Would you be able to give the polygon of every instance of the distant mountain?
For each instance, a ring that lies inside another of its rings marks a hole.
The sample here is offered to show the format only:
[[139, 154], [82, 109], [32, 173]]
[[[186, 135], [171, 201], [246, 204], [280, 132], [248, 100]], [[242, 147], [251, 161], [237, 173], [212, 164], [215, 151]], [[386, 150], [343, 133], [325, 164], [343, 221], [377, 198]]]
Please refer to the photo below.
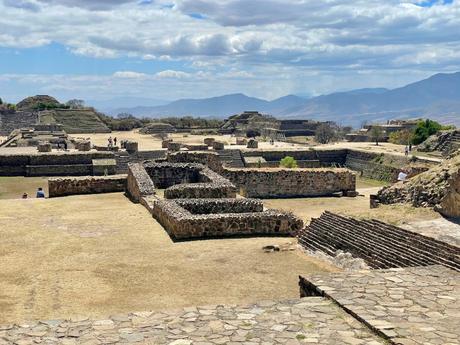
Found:
[[163, 105], [169, 103], [169, 101], [154, 99], [139, 97], [117, 97], [109, 99], [105, 100], [87, 100], [85, 105], [91, 106], [95, 108], [99, 111], [112, 115], [116, 115], [125, 111], [122, 110], [125, 109], [141, 106], [140, 105], [148, 107], [157, 106]]
[[367, 88], [329, 94], [307, 99], [293, 95], [286, 96], [270, 101], [247, 96], [240, 93], [201, 99], [182, 99], [166, 104], [152, 106], [148, 104], [137, 103], [134, 107], [126, 106], [111, 110], [111, 114], [127, 112], [137, 116], [158, 117], [191, 115], [195, 116], [224, 118], [248, 110], [255, 110], [282, 118], [296, 119], [297, 118], [323, 120], [330, 120], [357, 127], [364, 122], [384, 122], [390, 119], [399, 118], [404, 119], [418, 117], [429, 117], [444, 123], [453, 124], [460, 126], [460, 72], [449, 74], [436, 74], [429, 78], [396, 89], [374, 88]]
[[363, 122], [381, 122], [395, 118], [429, 117], [444, 123], [450, 123], [460, 126], [460, 72], [450, 74], [436, 74], [427, 79], [410, 84], [403, 87], [390, 90], [382, 89], [364, 89], [321, 96], [307, 100], [303, 106], [286, 109], [277, 116], [293, 118], [308, 118], [322, 120], [333, 120], [345, 124], [358, 126]]

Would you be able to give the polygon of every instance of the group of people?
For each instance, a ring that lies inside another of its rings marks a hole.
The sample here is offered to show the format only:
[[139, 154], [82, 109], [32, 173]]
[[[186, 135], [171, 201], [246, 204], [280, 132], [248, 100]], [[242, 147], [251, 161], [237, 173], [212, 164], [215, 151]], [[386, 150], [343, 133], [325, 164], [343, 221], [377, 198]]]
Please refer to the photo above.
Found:
[[111, 147], [109, 148], [116, 146], [117, 146], [117, 138], [115, 137], [112, 139], [111, 135], [108, 139], [108, 147]]
[[[36, 194], [36, 198], [45, 198], [45, 193], [42, 187], [38, 187]], [[22, 199], [28, 199], [28, 195], [26, 192], [24, 194], [23, 192]]]

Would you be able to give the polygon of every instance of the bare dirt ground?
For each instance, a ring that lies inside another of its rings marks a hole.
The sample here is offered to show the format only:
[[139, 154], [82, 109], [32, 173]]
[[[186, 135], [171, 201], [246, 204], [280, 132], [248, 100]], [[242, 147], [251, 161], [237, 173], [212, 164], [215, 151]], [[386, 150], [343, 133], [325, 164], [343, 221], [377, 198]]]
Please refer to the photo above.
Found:
[[326, 263], [297, 251], [264, 253], [261, 248], [270, 244], [283, 244], [292, 240], [288, 238], [257, 238], [209, 240], [173, 243], [162, 228], [141, 205], [133, 204], [119, 192], [114, 194], [78, 196], [43, 200], [37, 199], [19, 200], [0, 200], [0, 324], [35, 319], [48, 319], [77, 316], [104, 317], [112, 314], [140, 310], [168, 309], [193, 305], [247, 303], [268, 299], [286, 299], [298, 297], [298, 273], [337, 270]]

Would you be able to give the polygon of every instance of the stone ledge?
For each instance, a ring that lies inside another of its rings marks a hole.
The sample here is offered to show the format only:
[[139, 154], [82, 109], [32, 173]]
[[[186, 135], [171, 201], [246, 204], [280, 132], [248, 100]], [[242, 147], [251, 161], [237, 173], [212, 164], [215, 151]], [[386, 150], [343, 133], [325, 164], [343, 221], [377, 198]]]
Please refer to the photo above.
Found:
[[104, 193], [121, 192], [125, 191], [126, 187], [127, 175], [112, 175], [110, 176], [87, 176], [63, 178], [52, 178], [48, 179], [49, 197], [58, 197], [71, 195], [86, 194]]

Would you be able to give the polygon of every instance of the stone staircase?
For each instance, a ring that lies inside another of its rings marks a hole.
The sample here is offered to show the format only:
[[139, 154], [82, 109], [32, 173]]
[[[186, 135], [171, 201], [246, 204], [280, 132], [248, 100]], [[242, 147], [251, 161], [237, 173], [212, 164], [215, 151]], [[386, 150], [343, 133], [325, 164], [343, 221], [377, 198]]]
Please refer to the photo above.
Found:
[[379, 269], [434, 265], [442, 265], [460, 272], [460, 248], [422, 235], [375, 220], [367, 220], [361, 221], [340, 216], [326, 211], [320, 218], [313, 219], [309, 225], [298, 233], [299, 244], [307, 250], [320, 251], [330, 256], [334, 257], [338, 250], [349, 252], [355, 257], [363, 259], [370, 268]]
[[245, 166], [241, 153], [241, 151], [237, 149], [226, 149], [224, 150], [218, 151], [220, 160], [222, 164], [228, 167], [237, 168], [244, 168]]
[[441, 152], [443, 156], [447, 156], [454, 151], [460, 148], [460, 130], [456, 130], [449, 133], [443, 137], [435, 148], [435, 150]]

